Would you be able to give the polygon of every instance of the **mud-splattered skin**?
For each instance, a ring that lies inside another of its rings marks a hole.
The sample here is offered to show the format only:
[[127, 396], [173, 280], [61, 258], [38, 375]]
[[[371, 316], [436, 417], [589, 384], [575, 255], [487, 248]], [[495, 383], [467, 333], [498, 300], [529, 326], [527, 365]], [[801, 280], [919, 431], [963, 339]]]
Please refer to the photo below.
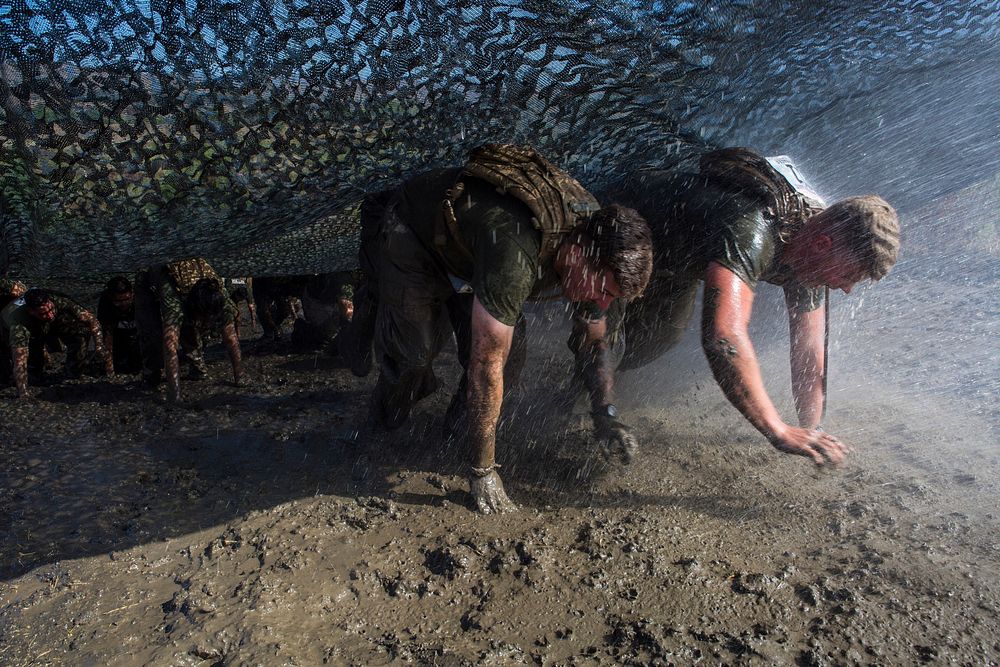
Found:
[[[842, 463], [850, 449], [831, 435], [815, 429], [795, 427], [785, 423], [767, 394], [754, 349], [747, 330], [753, 303], [753, 291], [735, 274], [719, 264], [712, 263], [705, 275], [705, 306], [703, 310], [701, 333], [702, 346], [717, 383], [730, 401], [756, 429], [762, 433], [780, 451], [810, 457], [818, 465]], [[818, 412], [814, 400], [806, 398], [804, 392], [801, 401], [796, 395], [800, 415], [810, 419]], [[800, 392], [807, 383], [800, 382]]]
[[575, 356], [577, 376], [582, 379], [589, 395], [596, 437], [607, 449], [617, 451], [626, 462], [630, 461], [638, 451], [638, 441], [627, 425], [601, 412], [606, 406], [614, 403], [614, 363], [607, 338], [607, 322], [605, 317], [595, 321], [585, 320], [579, 317], [574, 319], [574, 328], [569, 345]]
[[114, 370], [112, 350], [109, 346], [103, 345], [104, 338], [100, 325], [96, 317], [89, 311], [83, 311], [79, 316], [79, 320], [85, 324], [89, 329], [93, 338], [96, 352], [104, 357], [104, 361], [106, 374], [109, 378], [114, 377]]
[[13, 372], [15, 387], [20, 398], [27, 398], [29, 395], [27, 383], [28, 382], [27, 363], [29, 351], [28, 347], [17, 347], [11, 349], [13, 364]]
[[502, 482], [496, 472], [495, 451], [496, 428], [502, 403], [503, 391], [503, 370], [513, 337], [513, 327], [503, 324], [491, 316], [476, 297], [473, 307], [471, 345], [468, 372], [468, 407], [470, 423], [469, 436], [472, 453], [472, 474], [470, 478], [470, 490], [474, 506], [482, 513], [505, 512], [516, 508], [506, 495]]
[[234, 383], [238, 386], [242, 384], [242, 364], [241, 351], [238, 334], [236, 330], [235, 323], [231, 323], [224, 326], [222, 332], [222, 341], [227, 350], [228, 355], [232, 366]]
[[167, 399], [172, 402], [179, 402], [181, 398], [178, 354], [179, 334], [179, 328], [173, 325], [165, 324], [163, 330], [164, 360], [164, 368], [167, 384]]

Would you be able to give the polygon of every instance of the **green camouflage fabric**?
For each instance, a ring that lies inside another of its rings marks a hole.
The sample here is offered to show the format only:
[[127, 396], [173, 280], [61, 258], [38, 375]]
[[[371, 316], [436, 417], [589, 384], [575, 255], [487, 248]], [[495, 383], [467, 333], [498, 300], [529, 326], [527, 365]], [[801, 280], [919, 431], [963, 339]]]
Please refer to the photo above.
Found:
[[168, 263], [165, 267], [167, 272], [170, 276], [173, 284], [181, 295], [186, 296], [194, 285], [202, 279], [214, 279], [222, 283], [215, 271], [204, 258], [191, 258]]
[[[570, 175], [550, 162], [533, 148], [508, 144], [487, 144], [473, 149], [462, 172], [462, 182], [450, 191], [443, 204], [442, 214], [449, 230], [460, 235], [454, 207], [459, 205], [464, 182], [472, 178], [478, 179], [494, 187], [499, 193], [516, 198], [531, 211], [530, 224], [542, 234], [538, 258], [542, 264], [556, 251], [564, 236], [600, 207], [595, 197]], [[440, 246], [446, 243], [438, 232], [435, 240]], [[467, 246], [460, 244], [469, 252]]]
[[304, 274], [355, 269], [359, 239], [355, 207], [366, 194], [392, 188], [418, 172], [463, 163], [471, 148], [488, 142], [530, 144], [593, 191], [643, 164], [667, 168], [717, 146], [753, 145], [791, 154], [825, 192], [851, 194], [874, 189], [894, 203], [906, 197], [916, 206], [1000, 170], [996, 140], [997, 94], [1000, 84], [1000, 15], [993, 0], [880, 0], [874, 3], [778, 0], [592, 2], [482, 0], [472, 3], [329, 0], [320, 2], [190, 0], [170, 3], [49, 0], [0, 4], [0, 270], [39, 283], [100, 273], [123, 273], [195, 255], [204, 257], [224, 275]]
[[[149, 280], [158, 299], [160, 314], [163, 326], [174, 326], [180, 329], [188, 319], [184, 303], [187, 293], [179, 289], [173, 278], [174, 273], [165, 265], [149, 269]], [[235, 323], [237, 309], [224, 290], [225, 302], [223, 313], [222, 326]]]

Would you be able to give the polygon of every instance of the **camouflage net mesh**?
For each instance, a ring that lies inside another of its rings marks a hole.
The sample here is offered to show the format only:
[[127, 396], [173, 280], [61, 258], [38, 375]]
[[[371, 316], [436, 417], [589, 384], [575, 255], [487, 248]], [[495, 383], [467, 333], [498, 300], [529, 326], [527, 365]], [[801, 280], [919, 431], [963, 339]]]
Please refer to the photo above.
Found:
[[[228, 274], [302, 273], [353, 267], [357, 236], [355, 208], [365, 192], [382, 189], [423, 168], [460, 163], [469, 148], [485, 141], [512, 140], [534, 144], [592, 188], [638, 164], [670, 164], [708, 147], [737, 144], [814, 156], [812, 170], [842, 172], [852, 152], [869, 157], [873, 146], [890, 154], [860, 171], [875, 187], [834, 174], [827, 186], [931, 196], [922, 182], [948, 174], [951, 190], [997, 168], [999, 3], [937, 0], [868, 3], [725, 0], [712, 4], [677, 1], [588, 2], [535, 0], [424, 1], [258, 0], [0, 0], [0, 271], [52, 278], [131, 270], [156, 261], [202, 254]], [[909, 122], [935, 99], [938, 115], [923, 123]]]

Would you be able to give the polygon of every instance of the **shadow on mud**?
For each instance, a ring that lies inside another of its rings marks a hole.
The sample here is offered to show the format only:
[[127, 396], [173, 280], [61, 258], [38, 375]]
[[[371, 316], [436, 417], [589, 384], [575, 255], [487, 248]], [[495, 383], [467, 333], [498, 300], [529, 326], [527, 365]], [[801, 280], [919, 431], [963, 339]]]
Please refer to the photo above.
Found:
[[[11, 579], [43, 564], [118, 551], [142, 544], [181, 536], [300, 498], [322, 495], [351, 497], [378, 496], [413, 505], [465, 504], [467, 453], [460, 443], [442, 438], [439, 406], [421, 407], [401, 430], [373, 436], [361, 433], [367, 390], [357, 387], [335, 390], [292, 386], [291, 382], [278, 393], [265, 395], [234, 388], [222, 391], [223, 381], [200, 383], [207, 395], [192, 399], [183, 409], [165, 406], [133, 386], [107, 386], [96, 392], [87, 384], [45, 388], [43, 403], [45, 428], [23, 433], [4, 449], [6, 459], [0, 510], [5, 536], [0, 547], [0, 578]], [[543, 425], [527, 416], [503, 431], [499, 449], [504, 464], [503, 475], [512, 496], [525, 507], [679, 505], [716, 514], [713, 499], [637, 495], [605, 489], [603, 482], [621, 473], [620, 464], [604, 455], [578, 419], [550, 419]], [[445, 480], [437, 494], [393, 490], [401, 477], [412, 474]], [[719, 515], [731, 515], [731, 508], [720, 508]]]

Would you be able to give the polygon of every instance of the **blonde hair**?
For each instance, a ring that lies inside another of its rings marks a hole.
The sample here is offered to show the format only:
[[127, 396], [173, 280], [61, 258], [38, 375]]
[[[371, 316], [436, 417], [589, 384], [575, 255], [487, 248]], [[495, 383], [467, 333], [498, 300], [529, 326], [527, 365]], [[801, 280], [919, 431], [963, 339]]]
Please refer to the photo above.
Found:
[[887, 275], [897, 260], [900, 243], [900, 227], [897, 212], [887, 201], [876, 195], [866, 195], [841, 200], [828, 207], [815, 217], [827, 224], [835, 241], [850, 249], [853, 255], [864, 264], [870, 278], [876, 281]]

